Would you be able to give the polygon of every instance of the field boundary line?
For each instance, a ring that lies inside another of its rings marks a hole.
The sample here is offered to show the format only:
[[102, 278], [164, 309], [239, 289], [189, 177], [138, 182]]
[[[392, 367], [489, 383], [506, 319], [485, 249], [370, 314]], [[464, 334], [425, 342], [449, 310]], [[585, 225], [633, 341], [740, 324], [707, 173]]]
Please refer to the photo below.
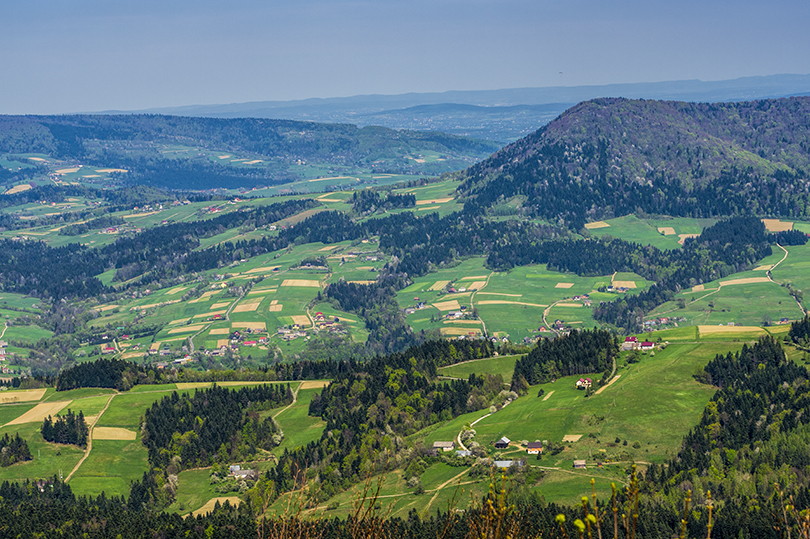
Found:
[[[479, 315], [477, 319], [481, 321], [482, 327], [482, 334], [484, 337], [488, 337], [488, 333], [485, 321]], [[475, 290], [470, 297], [470, 304], [472, 309], [475, 309], [475, 305], [474, 300], [476, 295], [479, 290]], [[490, 272], [485, 281], [485, 285], [480, 288], [486, 288], [490, 279], [494, 275], [495, 271]]]
[[423, 510], [423, 515], [427, 515], [428, 512], [432, 504], [438, 496], [442, 489], [443, 489], [449, 484], [460, 478], [462, 476], [469, 472], [473, 468], [469, 467], [463, 470], [462, 472], [451, 478], [435, 488], [434, 494], [429, 501]]
[[119, 393], [117, 392], [111, 394], [104, 407], [96, 416], [93, 424], [89, 426], [87, 444], [84, 454], [64, 480], [65, 483], [69, 482], [70, 480], [87, 458], [92, 450], [93, 431], [99, 420], [108, 408], [113, 399]]
[[[771, 267], [770, 269], [766, 271], [766, 275], [769, 280], [775, 284], [782, 285], [776, 281], [773, 280], [771, 272], [779, 266], [783, 262], [788, 258], [789, 252], [786, 248], [777, 243], [776, 245], [783, 251], [784, 251], [784, 255], [782, 259]], [[804, 316], [807, 316], [808, 312], [796, 296], [791, 293], [791, 297], [796, 301], [797, 305]], [[788, 288], [789, 292], [793, 289], [789, 289]]]
[[293, 393], [293, 399], [291, 403], [282, 409], [275, 413], [271, 418], [275, 421], [277, 417], [291, 407], [296, 404], [297, 400], [297, 396], [300, 389], [303, 384], [303, 381], [298, 384], [298, 386]]

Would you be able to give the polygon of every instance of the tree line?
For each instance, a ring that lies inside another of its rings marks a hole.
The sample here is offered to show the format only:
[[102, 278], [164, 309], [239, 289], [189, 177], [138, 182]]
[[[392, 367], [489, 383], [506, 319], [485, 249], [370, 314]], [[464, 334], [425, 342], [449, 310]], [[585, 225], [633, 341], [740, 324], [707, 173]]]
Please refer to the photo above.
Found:
[[76, 414], [69, 408], [66, 413], [55, 418], [48, 416], [43, 422], [41, 429], [41, 434], [46, 441], [64, 444], [70, 444], [85, 447], [87, 443], [89, 435], [89, 429], [82, 411]]

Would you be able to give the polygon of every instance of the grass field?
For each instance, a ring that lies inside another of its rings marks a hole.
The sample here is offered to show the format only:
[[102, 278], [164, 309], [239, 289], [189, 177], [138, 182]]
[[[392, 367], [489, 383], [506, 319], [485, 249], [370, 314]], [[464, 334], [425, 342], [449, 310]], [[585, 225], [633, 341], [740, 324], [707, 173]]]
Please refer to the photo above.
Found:
[[642, 219], [633, 214], [603, 221], [607, 226], [589, 229], [590, 236], [603, 237], [608, 236], [645, 245], [652, 245], [661, 249], [674, 249], [680, 247], [680, 234], [699, 234], [702, 229], [715, 223], [715, 219], [667, 218]]
[[295, 405], [275, 410], [271, 414], [285, 434], [281, 444], [273, 450], [273, 454], [280, 455], [285, 450], [291, 450], [316, 440], [320, 438], [326, 424], [322, 419], [308, 415], [309, 406], [313, 397], [321, 392], [321, 389], [298, 389]]
[[[580, 300], [571, 300], [573, 296], [590, 295], [591, 302], [608, 301], [616, 298], [617, 294], [597, 292], [596, 288], [611, 286], [613, 276], [581, 277], [548, 270], [545, 265], [534, 265], [515, 268], [507, 272], [493, 272], [484, 266], [484, 258], [474, 257], [462, 261], [458, 264], [417, 278], [414, 283], [397, 293], [397, 300], [402, 308], [413, 307], [421, 301], [427, 306], [407, 315], [407, 322], [417, 330], [439, 330], [443, 328], [474, 328], [463, 321], [455, 322], [441, 319], [449, 312], [462, 306], [476, 311], [483, 323], [480, 329], [485, 329], [489, 335], [508, 336], [513, 342], [540, 335], [551, 335], [550, 330], [543, 322], [543, 314], [547, 309], [547, 321], [549, 325], [559, 318], [575, 327], [591, 327], [595, 326], [590, 307]], [[621, 278], [634, 281], [636, 288], [627, 293], [635, 293], [652, 284], [639, 276], [634, 274], [624, 274]], [[458, 293], [444, 293], [452, 285]], [[468, 286], [475, 288], [474, 292], [465, 290]]]
[[439, 375], [444, 376], [465, 379], [469, 378], [470, 373], [479, 375], [484, 373], [496, 375], [501, 375], [506, 383], [511, 381], [515, 363], [520, 356], [516, 355], [511, 356], [502, 356], [495, 358], [490, 358], [477, 360], [473, 360], [444, 367], [438, 369]]

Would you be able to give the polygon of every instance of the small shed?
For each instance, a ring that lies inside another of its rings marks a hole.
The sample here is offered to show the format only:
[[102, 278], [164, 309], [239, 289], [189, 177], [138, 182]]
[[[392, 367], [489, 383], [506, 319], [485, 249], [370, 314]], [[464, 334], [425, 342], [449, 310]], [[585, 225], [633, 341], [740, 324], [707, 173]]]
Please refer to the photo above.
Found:
[[448, 452], [455, 449], [455, 442], [451, 441], [436, 441], [432, 444], [434, 449], [438, 449], [444, 452]]
[[573, 468], [576, 469], [586, 469], [586, 461], [584, 460], [574, 460], [573, 463]]
[[502, 460], [494, 461], [493, 464], [496, 468], [502, 469], [506, 469], [510, 468], [514, 466], [519, 468], [525, 466], [525, 461], [521, 459], [522, 460]]
[[509, 444], [512, 443], [510, 439], [504, 436], [498, 440], [494, 443], [494, 447], [497, 449], [504, 449], [508, 448]]

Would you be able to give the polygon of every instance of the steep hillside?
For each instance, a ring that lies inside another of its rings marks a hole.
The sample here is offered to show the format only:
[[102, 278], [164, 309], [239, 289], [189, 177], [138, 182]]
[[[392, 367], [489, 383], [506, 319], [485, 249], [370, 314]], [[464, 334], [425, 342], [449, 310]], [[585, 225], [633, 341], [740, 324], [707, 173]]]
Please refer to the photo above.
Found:
[[[495, 144], [445, 134], [395, 130], [378, 127], [359, 128], [348, 124], [326, 124], [282, 120], [193, 118], [153, 115], [75, 115], [71, 116], [0, 116], [0, 154], [19, 155], [33, 154], [49, 156], [67, 162], [78, 162], [125, 169], [131, 172], [127, 177], [130, 183], [143, 183], [167, 187], [202, 188], [266, 185], [300, 179], [300, 167], [322, 167], [324, 174], [364, 172], [434, 174], [466, 167], [498, 148]], [[333, 167], [351, 167], [345, 171]]]
[[471, 196], [470, 206], [493, 206], [501, 199], [521, 195], [526, 213], [561, 220], [578, 227], [588, 220], [624, 214], [636, 211], [698, 217], [735, 214], [745, 211], [774, 216], [801, 217], [808, 216], [808, 169], [810, 165], [810, 97], [714, 104], [617, 99], [599, 99], [578, 104], [540, 130], [508, 146], [465, 172], [461, 192]]

